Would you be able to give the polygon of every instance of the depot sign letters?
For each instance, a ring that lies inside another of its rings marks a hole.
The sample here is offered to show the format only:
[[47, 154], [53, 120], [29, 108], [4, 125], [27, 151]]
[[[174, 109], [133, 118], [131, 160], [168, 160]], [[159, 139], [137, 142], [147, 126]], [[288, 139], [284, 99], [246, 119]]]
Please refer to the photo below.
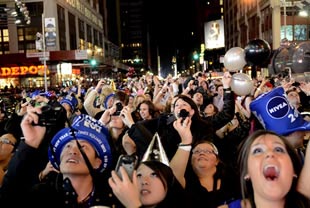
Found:
[[36, 66], [32, 65], [30, 66], [26, 66], [8, 67], [1, 67], [0, 76], [5, 77], [13, 76], [30, 75], [34, 75], [43, 74], [44, 72], [44, 65], [40, 65]]

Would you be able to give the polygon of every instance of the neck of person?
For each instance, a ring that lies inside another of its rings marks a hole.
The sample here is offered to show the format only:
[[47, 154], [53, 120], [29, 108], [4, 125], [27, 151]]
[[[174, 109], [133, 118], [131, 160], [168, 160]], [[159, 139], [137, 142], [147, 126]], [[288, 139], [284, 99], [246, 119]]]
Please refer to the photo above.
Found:
[[213, 167], [213, 168], [200, 169], [199, 171], [195, 170], [196, 174], [199, 179], [200, 183], [204, 186], [208, 186], [207, 190], [208, 189], [210, 191], [209, 189], [212, 187], [213, 187], [213, 183], [212, 184], [210, 183], [214, 181], [214, 174], [215, 174], [217, 169], [215, 168], [217, 167]]
[[273, 200], [264, 199], [261, 197], [254, 193], [255, 197], [253, 198], [255, 198], [255, 202], [256, 208], [284, 208], [285, 206], [285, 199]]
[[110, 128], [111, 137], [116, 141], [122, 133], [124, 130], [124, 128]]
[[94, 186], [92, 177], [90, 174], [84, 175], [80, 174], [82, 175], [66, 175], [62, 176], [65, 178], [69, 178], [74, 189], [78, 196], [78, 202], [80, 202], [87, 198], [89, 195], [93, 190]]

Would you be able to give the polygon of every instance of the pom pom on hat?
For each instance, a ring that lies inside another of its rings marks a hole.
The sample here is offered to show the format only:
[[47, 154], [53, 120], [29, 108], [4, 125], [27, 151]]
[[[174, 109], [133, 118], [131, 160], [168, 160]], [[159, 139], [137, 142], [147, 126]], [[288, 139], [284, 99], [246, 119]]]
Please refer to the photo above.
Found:
[[296, 131], [306, 131], [310, 130], [310, 123], [304, 120], [301, 114], [294, 108], [290, 105], [285, 93], [284, 89], [281, 87], [277, 87], [267, 93], [262, 94], [250, 103], [250, 108], [252, 112], [260, 122], [265, 129], [276, 132], [280, 135], [288, 135]]
[[80, 140], [84, 140], [88, 142], [93, 146], [95, 150], [102, 162], [98, 169], [101, 173], [112, 164], [112, 156], [110, 146], [108, 140], [109, 134], [107, 128], [95, 119], [87, 115], [83, 114], [76, 118], [73, 122], [72, 127], [75, 131], [74, 130], [75, 137], [73, 135], [70, 128], [65, 128], [61, 130], [55, 135], [51, 141], [51, 147], [48, 151], [48, 156], [50, 161], [55, 168], [59, 170], [60, 162], [60, 157], [63, 147], [70, 141], [76, 138], [76, 139]]

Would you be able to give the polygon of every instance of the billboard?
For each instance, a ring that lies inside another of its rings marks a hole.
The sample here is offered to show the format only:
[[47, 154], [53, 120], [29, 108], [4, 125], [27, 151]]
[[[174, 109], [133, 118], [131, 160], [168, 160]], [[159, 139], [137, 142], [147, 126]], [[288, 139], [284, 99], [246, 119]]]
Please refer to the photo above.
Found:
[[45, 18], [44, 24], [45, 38], [45, 44], [47, 49], [50, 49], [50, 47], [56, 47], [56, 27], [55, 18]]
[[218, 19], [220, 20], [209, 21], [211, 22], [206, 22], [204, 25], [205, 43], [206, 49], [211, 49], [224, 47], [225, 46], [224, 35], [224, 24], [222, 19]]

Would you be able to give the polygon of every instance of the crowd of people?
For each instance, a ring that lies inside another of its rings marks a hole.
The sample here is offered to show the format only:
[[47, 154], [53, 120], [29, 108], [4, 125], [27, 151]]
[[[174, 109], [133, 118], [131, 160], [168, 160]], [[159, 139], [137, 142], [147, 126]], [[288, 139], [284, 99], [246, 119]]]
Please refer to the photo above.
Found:
[[[307, 182], [310, 178], [310, 145], [308, 145], [310, 126], [310, 83], [293, 81], [276, 76], [252, 80], [255, 85], [248, 95], [238, 95], [232, 89], [233, 75], [225, 71], [222, 77], [213, 78], [207, 77], [202, 71], [191, 76], [174, 78], [170, 76], [164, 79], [148, 73], [143, 76], [125, 84], [108, 83], [106, 79], [101, 79], [93, 86], [87, 87], [80, 82], [52, 92], [45, 92], [38, 89], [30, 92], [23, 90], [18, 97], [12, 113], [8, 114], [2, 101], [0, 111], [0, 207], [18, 207], [22, 201], [23, 206], [36, 207], [93, 207], [97, 206], [138, 208], [139, 207], [198, 207], [219, 208], [306, 207], [310, 207], [310, 186]], [[132, 167], [125, 164], [116, 170], [120, 157], [126, 155], [131, 156], [137, 160]], [[160, 143], [153, 145], [154, 135], [158, 136]], [[133, 168], [131, 174], [127, 175], [128, 167]], [[267, 106], [273, 104], [271, 111]], [[280, 98], [279, 102], [271, 99]], [[162, 157], [166, 158], [167, 162], [163, 162]]]

